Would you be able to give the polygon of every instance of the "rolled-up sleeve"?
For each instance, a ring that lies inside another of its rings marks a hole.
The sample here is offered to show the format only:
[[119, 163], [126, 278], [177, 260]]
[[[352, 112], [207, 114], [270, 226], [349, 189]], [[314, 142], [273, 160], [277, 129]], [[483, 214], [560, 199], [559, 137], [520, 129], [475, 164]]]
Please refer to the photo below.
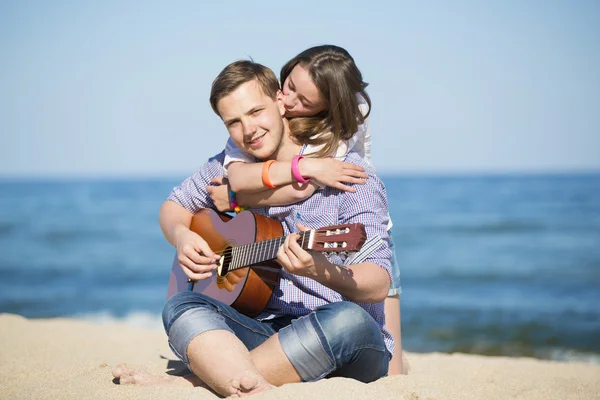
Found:
[[209, 186], [212, 179], [223, 176], [223, 166], [224, 152], [223, 152], [211, 158], [195, 173], [186, 179], [179, 185], [173, 188], [167, 200], [172, 201], [180, 205], [193, 214], [204, 208], [216, 208], [206, 189]]
[[391, 281], [392, 277], [391, 264], [391, 258], [392, 254], [390, 248], [389, 236], [387, 228], [389, 220], [388, 202], [385, 187], [382, 181], [369, 170], [367, 169], [369, 177], [365, 184], [353, 185], [357, 192], [342, 192], [340, 195], [339, 210], [341, 223], [362, 223], [365, 227], [367, 238], [378, 236], [382, 239], [381, 245], [373, 250], [366, 258], [363, 262], [371, 262], [377, 264], [387, 271]]

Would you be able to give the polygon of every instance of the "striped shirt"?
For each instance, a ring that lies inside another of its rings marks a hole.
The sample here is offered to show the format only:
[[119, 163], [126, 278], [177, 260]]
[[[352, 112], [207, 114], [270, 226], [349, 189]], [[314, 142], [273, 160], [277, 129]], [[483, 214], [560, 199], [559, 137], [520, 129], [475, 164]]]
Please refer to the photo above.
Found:
[[[356, 193], [348, 192], [329, 187], [316, 191], [309, 199], [290, 205], [251, 209], [255, 212], [282, 222], [285, 235], [297, 232], [297, 222], [314, 229], [328, 226], [351, 223], [361, 223], [365, 225], [367, 237], [377, 236], [382, 239], [362, 262], [371, 262], [386, 270], [391, 280], [391, 254], [387, 229], [389, 216], [386, 190], [382, 182], [356, 152], [351, 151], [345, 160], [364, 167], [369, 176], [365, 184], [354, 186]], [[308, 314], [318, 307], [327, 304], [340, 301], [350, 301], [337, 292], [309, 278], [291, 274], [282, 269], [280, 273], [280, 278], [263, 313], [256, 318], [260, 320], [285, 315], [301, 316]], [[177, 203], [194, 214], [204, 207], [216, 209], [206, 189], [212, 179], [222, 176], [225, 154], [222, 152], [208, 160], [197, 172], [173, 189], [168, 199]], [[394, 346], [393, 338], [385, 328], [384, 307], [382, 303], [357, 303], [373, 317], [380, 327], [388, 350], [393, 354]], [[334, 254], [327, 257], [331, 263], [341, 265], [345, 261], [339, 256]]]

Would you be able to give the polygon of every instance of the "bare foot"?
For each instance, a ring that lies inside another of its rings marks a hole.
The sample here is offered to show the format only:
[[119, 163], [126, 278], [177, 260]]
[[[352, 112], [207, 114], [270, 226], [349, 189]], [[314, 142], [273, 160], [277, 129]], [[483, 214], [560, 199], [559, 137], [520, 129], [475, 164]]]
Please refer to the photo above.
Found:
[[229, 390], [231, 394], [229, 397], [234, 398], [243, 397], [262, 392], [266, 391], [271, 389], [271, 385], [262, 378], [258, 376], [247, 375], [242, 377], [239, 379], [234, 379], [230, 381], [230, 386]]
[[407, 375], [409, 371], [410, 367], [407, 359], [405, 356], [404, 352], [403, 351], [402, 358], [402, 369], [400, 373], [404, 375]]
[[115, 378], [119, 379], [119, 383], [123, 385], [128, 384], [133, 384], [142, 386], [163, 385], [171, 385], [192, 387], [197, 386], [202, 386], [206, 387], [202, 381], [193, 374], [182, 376], [175, 376], [164, 374], [151, 374], [141, 367], [131, 367], [124, 364], [120, 364], [113, 369], [112, 373]]

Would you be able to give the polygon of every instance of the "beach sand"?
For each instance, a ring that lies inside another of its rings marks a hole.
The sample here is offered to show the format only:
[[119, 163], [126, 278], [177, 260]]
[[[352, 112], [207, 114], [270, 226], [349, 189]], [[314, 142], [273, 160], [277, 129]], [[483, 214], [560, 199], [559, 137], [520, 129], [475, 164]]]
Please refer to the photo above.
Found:
[[[117, 323], [97, 324], [75, 319], [27, 319], [17, 315], [1, 314], [0, 322], [0, 399], [185, 399], [218, 399], [216, 395], [207, 389], [165, 386], [147, 386], [117, 385], [110, 372], [117, 364], [144, 365], [149, 372], [162, 373], [180, 373], [184, 368], [167, 346], [165, 333]], [[409, 375], [388, 377], [370, 384], [365, 384], [349, 379], [337, 378], [311, 383], [288, 384], [265, 393], [254, 395], [252, 399], [413, 399], [600, 399], [600, 365], [552, 362], [525, 358], [490, 357], [460, 354], [425, 354], [407, 353], [410, 366]]]

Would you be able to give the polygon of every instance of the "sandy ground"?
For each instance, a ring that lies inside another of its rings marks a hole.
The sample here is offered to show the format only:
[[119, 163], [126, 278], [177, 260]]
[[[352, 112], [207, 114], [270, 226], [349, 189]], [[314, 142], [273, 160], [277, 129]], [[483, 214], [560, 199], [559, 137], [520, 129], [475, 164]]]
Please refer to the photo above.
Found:
[[[217, 399], [216, 395], [207, 389], [165, 386], [144, 387], [118, 384], [112, 380], [111, 369], [118, 364], [144, 365], [149, 372], [180, 374], [183, 367], [169, 349], [164, 333], [120, 324], [99, 325], [72, 319], [29, 320], [15, 315], [1, 314], [0, 322], [0, 399], [185, 399]], [[251, 397], [256, 400], [263, 399], [434, 399], [600, 399], [600, 365], [551, 362], [525, 358], [488, 357], [459, 354], [423, 354], [407, 353], [410, 366], [409, 375], [388, 377], [370, 384], [365, 384], [345, 378], [337, 378], [311, 383], [290, 384]]]

